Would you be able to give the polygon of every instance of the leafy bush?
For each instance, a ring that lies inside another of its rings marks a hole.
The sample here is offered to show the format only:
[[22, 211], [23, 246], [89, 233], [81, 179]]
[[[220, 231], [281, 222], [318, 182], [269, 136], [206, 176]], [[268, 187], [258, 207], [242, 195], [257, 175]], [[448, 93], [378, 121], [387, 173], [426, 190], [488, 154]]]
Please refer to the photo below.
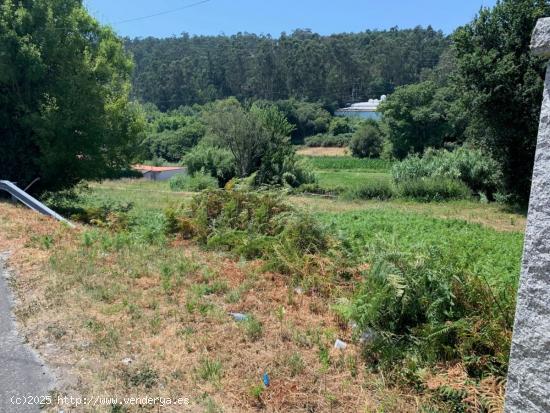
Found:
[[248, 108], [235, 99], [214, 102], [211, 109], [203, 115], [212, 134], [212, 138], [217, 145], [231, 151], [236, 176], [243, 178], [254, 175], [254, 182], [256, 186], [269, 185], [296, 187], [303, 183], [310, 183], [315, 181], [314, 175], [308, 172], [298, 161], [289, 137], [294, 127], [289, 123], [284, 114], [272, 104], [262, 103], [256, 103]]
[[233, 156], [229, 150], [224, 149], [201, 143], [193, 148], [183, 159], [183, 163], [187, 166], [189, 174], [192, 175], [201, 171], [207, 172], [212, 176], [216, 177], [220, 186], [225, 185], [229, 180], [235, 176], [235, 171], [233, 159]]
[[88, 199], [88, 188], [82, 185], [70, 189], [52, 193], [47, 193], [42, 197], [42, 201], [52, 208], [65, 216], [69, 216], [71, 220], [119, 231], [123, 231], [128, 230], [134, 223], [134, 219], [129, 215], [134, 207], [134, 203], [124, 203], [119, 201], [109, 200], [103, 200], [96, 202], [90, 202]]
[[304, 142], [306, 146], [311, 147], [346, 147], [349, 145], [352, 138], [352, 133], [346, 133], [335, 136], [331, 134], [319, 134], [309, 137], [305, 138]]
[[291, 133], [292, 143], [302, 143], [305, 137], [321, 133], [324, 133], [328, 131], [331, 119], [331, 114], [318, 103], [314, 103], [293, 99], [275, 101], [277, 107], [294, 127]]
[[371, 179], [345, 192], [343, 196], [348, 199], [369, 199], [388, 200], [395, 196], [394, 190], [389, 180]]
[[428, 149], [423, 156], [411, 155], [402, 162], [394, 164], [392, 171], [394, 181], [398, 184], [415, 180], [421, 178], [445, 178], [459, 180], [465, 183], [472, 191], [485, 194], [491, 200], [498, 188], [500, 180], [500, 170], [498, 165], [495, 161], [480, 150], [461, 147], [453, 151]]
[[277, 147], [270, 151], [266, 152], [258, 171], [255, 173], [254, 182], [255, 186], [269, 185], [278, 186], [285, 186], [295, 188], [303, 184], [312, 184], [316, 182], [316, 177], [307, 161], [297, 156], [293, 148], [287, 146], [285, 147]]
[[382, 151], [383, 141], [381, 132], [376, 121], [372, 121], [364, 124], [354, 133], [350, 143], [350, 149], [353, 155], [353, 156], [361, 158], [378, 158]]
[[169, 231], [182, 234], [186, 237], [194, 238], [207, 247], [232, 251], [247, 258], [272, 257], [275, 249], [284, 246], [300, 254], [314, 254], [326, 250], [329, 242], [328, 236], [320, 225], [308, 215], [297, 211], [278, 196], [267, 192], [258, 192], [215, 190], [207, 190], [194, 197], [188, 210], [168, 210], [166, 213]]
[[467, 185], [457, 179], [445, 178], [422, 178], [403, 181], [396, 185], [396, 192], [401, 197], [414, 199], [420, 201], [427, 201], [425, 202], [459, 199], [466, 199], [471, 196], [471, 192]]
[[329, 129], [330, 133], [335, 136], [338, 135], [347, 134], [352, 133], [354, 128], [351, 123], [350, 118], [346, 117], [334, 117], [331, 121]]
[[203, 171], [199, 171], [192, 175], [183, 174], [179, 174], [172, 177], [169, 182], [170, 188], [173, 191], [180, 191], [199, 192], [206, 189], [218, 187], [218, 180], [207, 173]]
[[[370, 332], [369, 351], [365, 353], [371, 363], [378, 364], [403, 376], [403, 371], [412, 370], [416, 375], [422, 366], [450, 359], [463, 360], [471, 375], [479, 377], [484, 373], [505, 374], [509, 348], [511, 328], [494, 297], [492, 290], [485, 281], [459, 268], [449, 269], [441, 252], [435, 248], [422, 254], [391, 252], [385, 254], [375, 263], [358, 292], [352, 307], [352, 317], [363, 330]], [[402, 377], [407, 380], [415, 379], [411, 377]]]
[[143, 155], [146, 159], [158, 158], [162, 158], [172, 162], [176, 162], [180, 161], [185, 153], [198, 143], [205, 133], [205, 128], [203, 124], [199, 122], [198, 118], [193, 116], [189, 116], [176, 110], [164, 113], [155, 108], [149, 108], [148, 119], [149, 117], [149, 126], [146, 137], [142, 143]]

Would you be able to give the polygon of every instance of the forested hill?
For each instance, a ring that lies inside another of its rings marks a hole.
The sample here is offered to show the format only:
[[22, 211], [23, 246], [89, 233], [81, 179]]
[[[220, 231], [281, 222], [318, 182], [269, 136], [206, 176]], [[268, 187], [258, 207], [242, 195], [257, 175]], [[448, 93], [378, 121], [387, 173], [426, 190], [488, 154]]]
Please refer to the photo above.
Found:
[[244, 33], [231, 36], [183, 36], [163, 39], [150, 38], [126, 40], [127, 49], [135, 55], [135, 69], [133, 81], [135, 97], [146, 102], [153, 102], [162, 110], [234, 96], [240, 99], [246, 98], [276, 100], [294, 97], [335, 105], [375, 97], [392, 92], [396, 86], [418, 82], [425, 68], [431, 68], [437, 64], [439, 57], [448, 44], [448, 40], [441, 31], [436, 31], [430, 27], [416, 29], [378, 31], [369, 31], [353, 34], [318, 35], [308, 30], [297, 30], [289, 35], [283, 33], [279, 38]]

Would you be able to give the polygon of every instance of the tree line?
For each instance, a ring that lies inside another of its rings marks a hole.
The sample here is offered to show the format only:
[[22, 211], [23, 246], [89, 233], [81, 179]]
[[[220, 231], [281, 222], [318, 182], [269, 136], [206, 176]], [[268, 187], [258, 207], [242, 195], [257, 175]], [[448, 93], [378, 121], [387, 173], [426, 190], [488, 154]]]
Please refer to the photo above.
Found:
[[296, 30], [290, 34], [283, 33], [277, 38], [266, 35], [242, 33], [231, 36], [192, 36], [185, 34], [178, 37], [159, 39], [150, 37], [142, 39], [125, 39], [126, 49], [133, 54], [135, 65], [133, 80], [133, 96], [141, 101], [151, 102], [164, 111], [184, 105], [200, 104], [232, 96], [240, 100], [248, 99], [283, 100], [294, 98], [321, 102], [325, 105], [334, 107], [350, 102], [390, 93], [398, 86], [418, 82], [424, 71], [436, 65], [442, 52], [448, 47], [448, 38], [431, 27], [403, 30], [393, 28], [389, 30], [338, 34], [323, 36], [308, 30]]

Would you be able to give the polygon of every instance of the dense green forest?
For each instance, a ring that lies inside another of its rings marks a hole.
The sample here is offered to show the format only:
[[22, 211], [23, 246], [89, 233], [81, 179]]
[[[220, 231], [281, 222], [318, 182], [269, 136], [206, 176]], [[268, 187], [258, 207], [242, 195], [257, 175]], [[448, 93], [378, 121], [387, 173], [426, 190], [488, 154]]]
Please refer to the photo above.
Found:
[[163, 39], [151, 38], [126, 40], [126, 48], [134, 55], [135, 67], [133, 82], [133, 95], [141, 101], [154, 103], [162, 110], [173, 109], [183, 105], [201, 104], [214, 100], [233, 96], [242, 99], [280, 100], [294, 98], [319, 101], [326, 105], [337, 105], [390, 93], [398, 86], [414, 83], [420, 80], [424, 71], [436, 65], [442, 52], [448, 47], [449, 42], [442, 32], [433, 29], [417, 27], [413, 29], [400, 30], [396, 28], [386, 31], [370, 31], [322, 36], [307, 30], [297, 30], [290, 34], [283, 33], [279, 38], [245, 33], [229, 36], [191, 36], [187, 34], [177, 37]]

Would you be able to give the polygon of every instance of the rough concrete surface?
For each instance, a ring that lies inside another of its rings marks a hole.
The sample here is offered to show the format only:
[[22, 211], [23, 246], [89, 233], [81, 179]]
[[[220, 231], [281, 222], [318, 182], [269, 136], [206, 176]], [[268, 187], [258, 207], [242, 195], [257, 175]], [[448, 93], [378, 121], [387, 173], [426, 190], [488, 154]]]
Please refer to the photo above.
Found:
[[[547, 69], [535, 159], [523, 256], [522, 269], [518, 294], [514, 329], [508, 377], [505, 412], [512, 413], [550, 412], [550, 69]], [[532, 45], [533, 53], [550, 59], [550, 18], [539, 20], [533, 35]]]
[[12, 310], [14, 300], [8, 286], [9, 273], [5, 266], [5, 255], [0, 254], [0, 412], [20, 413], [39, 412], [41, 407], [34, 403], [40, 400], [36, 397], [44, 397], [49, 395], [49, 391], [53, 388], [54, 380], [52, 375], [29, 345], [24, 343], [23, 337], [18, 333]]

